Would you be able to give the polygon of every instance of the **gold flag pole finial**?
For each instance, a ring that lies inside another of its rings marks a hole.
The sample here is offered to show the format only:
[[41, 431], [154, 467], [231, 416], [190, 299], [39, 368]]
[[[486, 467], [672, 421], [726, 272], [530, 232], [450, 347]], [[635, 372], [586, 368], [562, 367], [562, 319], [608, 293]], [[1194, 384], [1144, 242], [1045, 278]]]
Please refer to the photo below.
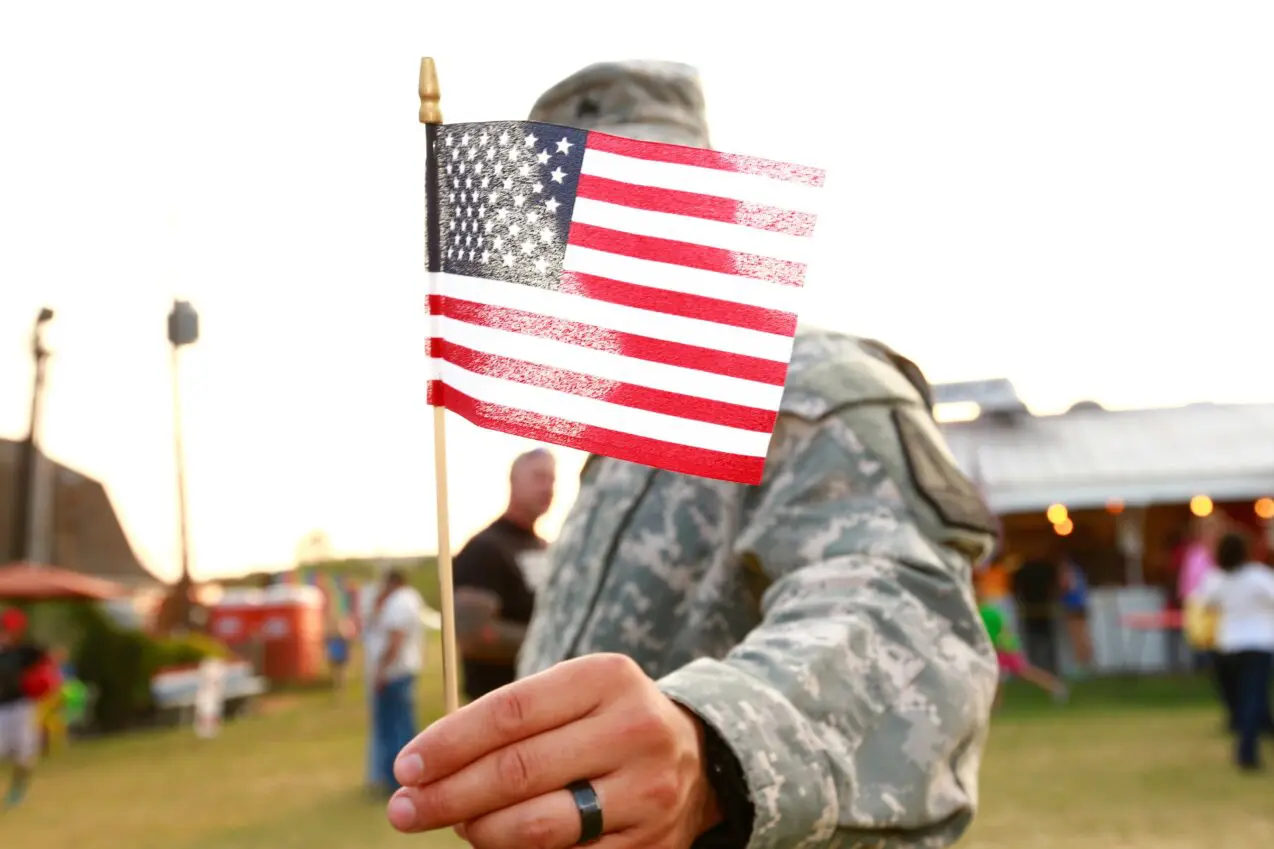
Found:
[[439, 124], [443, 122], [439, 104], [440, 100], [440, 87], [435, 63], [432, 57], [423, 57], [420, 62], [419, 81], [419, 96], [420, 100], [419, 121], [423, 124]]

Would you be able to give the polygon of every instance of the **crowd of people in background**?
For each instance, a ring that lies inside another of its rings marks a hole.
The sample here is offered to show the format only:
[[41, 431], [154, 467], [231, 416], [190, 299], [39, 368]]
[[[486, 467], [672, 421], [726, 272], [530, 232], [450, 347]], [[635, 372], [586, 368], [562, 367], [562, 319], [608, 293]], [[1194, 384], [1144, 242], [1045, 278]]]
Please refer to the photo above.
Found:
[[[1049, 691], [1060, 701], [1065, 701], [1068, 690], [1060, 675], [1061, 666], [1056, 626], [1060, 615], [1075, 663], [1072, 676], [1083, 677], [1090, 672], [1093, 661], [1093, 645], [1089, 623], [1088, 583], [1083, 571], [1063, 545], [1057, 543], [1045, 556], [1023, 560], [1008, 552], [1000, 551], [975, 573], [975, 589], [989, 632], [1000, 637], [996, 647], [1004, 678], [1020, 678]], [[1018, 623], [1019, 634], [1011, 625], [1014, 620]]]
[[[464, 696], [470, 701], [515, 680], [515, 660], [534, 607], [535, 587], [544, 575], [541, 559], [547, 544], [535, 531], [536, 524], [552, 505], [555, 483], [555, 459], [546, 449], [537, 449], [517, 457], [510, 470], [508, 504], [499, 518], [470, 539], [453, 562], [457, 635], [463, 668]], [[419, 676], [425, 665], [426, 604], [400, 569], [389, 569], [373, 584], [358, 593], [355, 608], [343, 611], [329, 582], [321, 579], [317, 585], [326, 594], [325, 645], [336, 691], [344, 687], [355, 638], [361, 644], [368, 709], [367, 784], [372, 795], [386, 798], [400, 787], [393, 770], [394, 758], [419, 730], [416, 697]]]
[[[1168, 632], [1189, 645], [1192, 670], [1210, 675], [1234, 746], [1234, 763], [1245, 773], [1262, 769], [1260, 738], [1274, 733], [1269, 690], [1274, 677], [1274, 569], [1255, 557], [1247, 532], [1216, 515], [1194, 520], [1173, 546], [1168, 609], [1179, 612], [1183, 627]], [[472, 701], [516, 680], [516, 659], [534, 609], [537, 588], [544, 578], [546, 542], [535, 529], [555, 498], [555, 463], [552, 453], [539, 448], [517, 457], [510, 469], [508, 503], [499, 517], [467, 542], [455, 559], [456, 622], [465, 698]], [[418, 733], [417, 686], [425, 664], [425, 602], [401, 569], [386, 569], [373, 584], [356, 593], [323, 574], [314, 581], [325, 597], [324, 644], [334, 690], [344, 691], [356, 643], [361, 643], [368, 712], [367, 782], [376, 798], [389, 798], [399, 787], [393, 767], [398, 753]], [[1060, 704], [1069, 701], [1068, 678], [1089, 675], [1094, 662], [1088, 577], [1060, 538], [1041, 556], [1019, 559], [1002, 549], [975, 572], [975, 588], [981, 616], [999, 660], [1002, 681], [1017, 678], [1044, 691]], [[14, 770], [4, 806], [18, 805], [25, 794], [40, 747], [33, 705], [57, 681], [47, 673], [51, 655], [28, 639], [23, 614], [13, 609], [0, 611], [0, 763], [9, 762]], [[1068, 643], [1071, 668], [1062, 674], [1058, 638]], [[1169, 642], [1169, 655], [1179, 652], [1180, 644]]]
[[[1189, 646], [1191, 669], [1210, 676], [1235, 745], [1234, 758], [1239, 768], [1248, 771], [1261, 768], [1259, 738], [1274, 733], [1269, 691], [1274, 673], [1274, 570], [1257, 556], [1248, 530], [1215, 513], [1194, 520], [1173, 543], [1167, 607], [1178, 618], [1165, 629], [1170, 665], [1174, 666], [1183, 640]], [[1093, 668], [1094, 652], [1089, 620], [1088, 584], [1083, 570], [1060, 539], [1046, 556], [1019, 561], [1003, 551], [974, 575], [984, 621], [997, 649], [1003, 678], [1020, 678], [1065, 700], [1067, 690], [1061, 674], [1059, 634], [1070, 645], [1071, 676], [1083, 677]], [[1020, 638], [1010, 623], [1019, 622]]]

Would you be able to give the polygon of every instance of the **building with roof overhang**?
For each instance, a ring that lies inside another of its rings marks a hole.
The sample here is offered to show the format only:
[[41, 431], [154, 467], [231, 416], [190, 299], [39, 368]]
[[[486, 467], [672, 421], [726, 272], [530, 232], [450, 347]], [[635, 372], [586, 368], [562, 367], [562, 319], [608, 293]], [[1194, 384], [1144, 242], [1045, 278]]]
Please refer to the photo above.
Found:
[[[112, 580], [134, 589], [154, 587], [161, 583], [138, 559], [119, 520], [106, 488], [100, 482], [39, 453], [38, 460], [30, 560]], [[19, 459], [24, 443], [0, 438], [0, 541], [6, 556], [11, 546], [15, 512], [14, 498], [17, 492]]]
[[1146, 647], [1129, 654], [1128, 616], [1160, 610], [1176, 585], [1171, 565], [1172, 540], [1187, 528], [1192, 516], [1220, 512], [1252, 531], [1260, 555], [1267, 556], [1274, 541], [1274, 404], [1198, 404], [1160, 409], [1109, 410], [1085, 401], [1058, 415], [1033, 415], [1005, 379], [934, 386], [935, 402], [942, 428], [955, 460], [976, 483], [1002, 523], [1004, 549], [1022, 560], [1045, 556], [1061, 542], [1084, 569], [1093, 587], [1093, 627], [1101, 666], [1162, 666], [1166, 658], [1161, 635], [1152, 634]]

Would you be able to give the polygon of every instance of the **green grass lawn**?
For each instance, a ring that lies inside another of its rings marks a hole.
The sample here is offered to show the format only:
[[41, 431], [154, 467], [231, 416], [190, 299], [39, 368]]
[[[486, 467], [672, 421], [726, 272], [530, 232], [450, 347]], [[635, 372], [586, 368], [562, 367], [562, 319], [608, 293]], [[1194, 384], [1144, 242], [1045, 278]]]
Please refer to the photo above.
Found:
[[[26, 806], [0, 817], [0, 847], [22, 849], [385, 849], [396, 847], [438, 848], [462, 845], [450, 832], [411, 838], [398, 835], [385, 824], [382, 806], [361, 796], [364, 706], [357, 684], [339, 701], [327, 694], [276, 695], [255, 716], [228, 727], [219, 739], [200, 742], [186, 728], [82, 743], [46, 762]], [[1021, 847], [1200, 849], [1211, 846], [1235, 849], [1274, 847], [1274, 776], [1239, 776], [1228, 767], [1228, 740], [1219, 733], [1217, 716], [1199, 682], [1179, 681], [1095, 682], [1080, 687], [1071, 705], [1059, 707], [1030, 691], [1012, 690], [996, 720], [982, 778], [982, 809], [971, 836], [962, 844], [977, 849], [1017, 849]], [[440, 705], [438, 675], [422, 687], [426, 715], [436, 715]]]

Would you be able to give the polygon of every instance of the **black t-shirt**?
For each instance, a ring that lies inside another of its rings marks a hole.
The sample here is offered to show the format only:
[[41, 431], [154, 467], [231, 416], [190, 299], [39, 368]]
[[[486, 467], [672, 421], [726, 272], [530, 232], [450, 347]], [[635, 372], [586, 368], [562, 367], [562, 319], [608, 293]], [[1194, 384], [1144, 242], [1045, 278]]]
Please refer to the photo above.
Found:
[[41, 663], [45, 656], [43, 650], [31, 643], [23, 643], [17, 645], [0, 648], [0, 705], [9, 704], [23, 700], [26, 696], [22, 689], [22, 682], [27, 671]]
[[[504, 518], [500, 518], [472, 538], [457, 555], [453, 564], [455, 586], [484, 589], [496, 595], [501, 601], [499, 619], [524, 625], [530, 621], [534, 606], [534, 595], [519, 563], [519, 557], [525, 552], [543, 549], [547, 544], [532, 531]], [[515, 664], [463, 659], [465, 691], [472, 700], [512, 682], [515, 677]]]

